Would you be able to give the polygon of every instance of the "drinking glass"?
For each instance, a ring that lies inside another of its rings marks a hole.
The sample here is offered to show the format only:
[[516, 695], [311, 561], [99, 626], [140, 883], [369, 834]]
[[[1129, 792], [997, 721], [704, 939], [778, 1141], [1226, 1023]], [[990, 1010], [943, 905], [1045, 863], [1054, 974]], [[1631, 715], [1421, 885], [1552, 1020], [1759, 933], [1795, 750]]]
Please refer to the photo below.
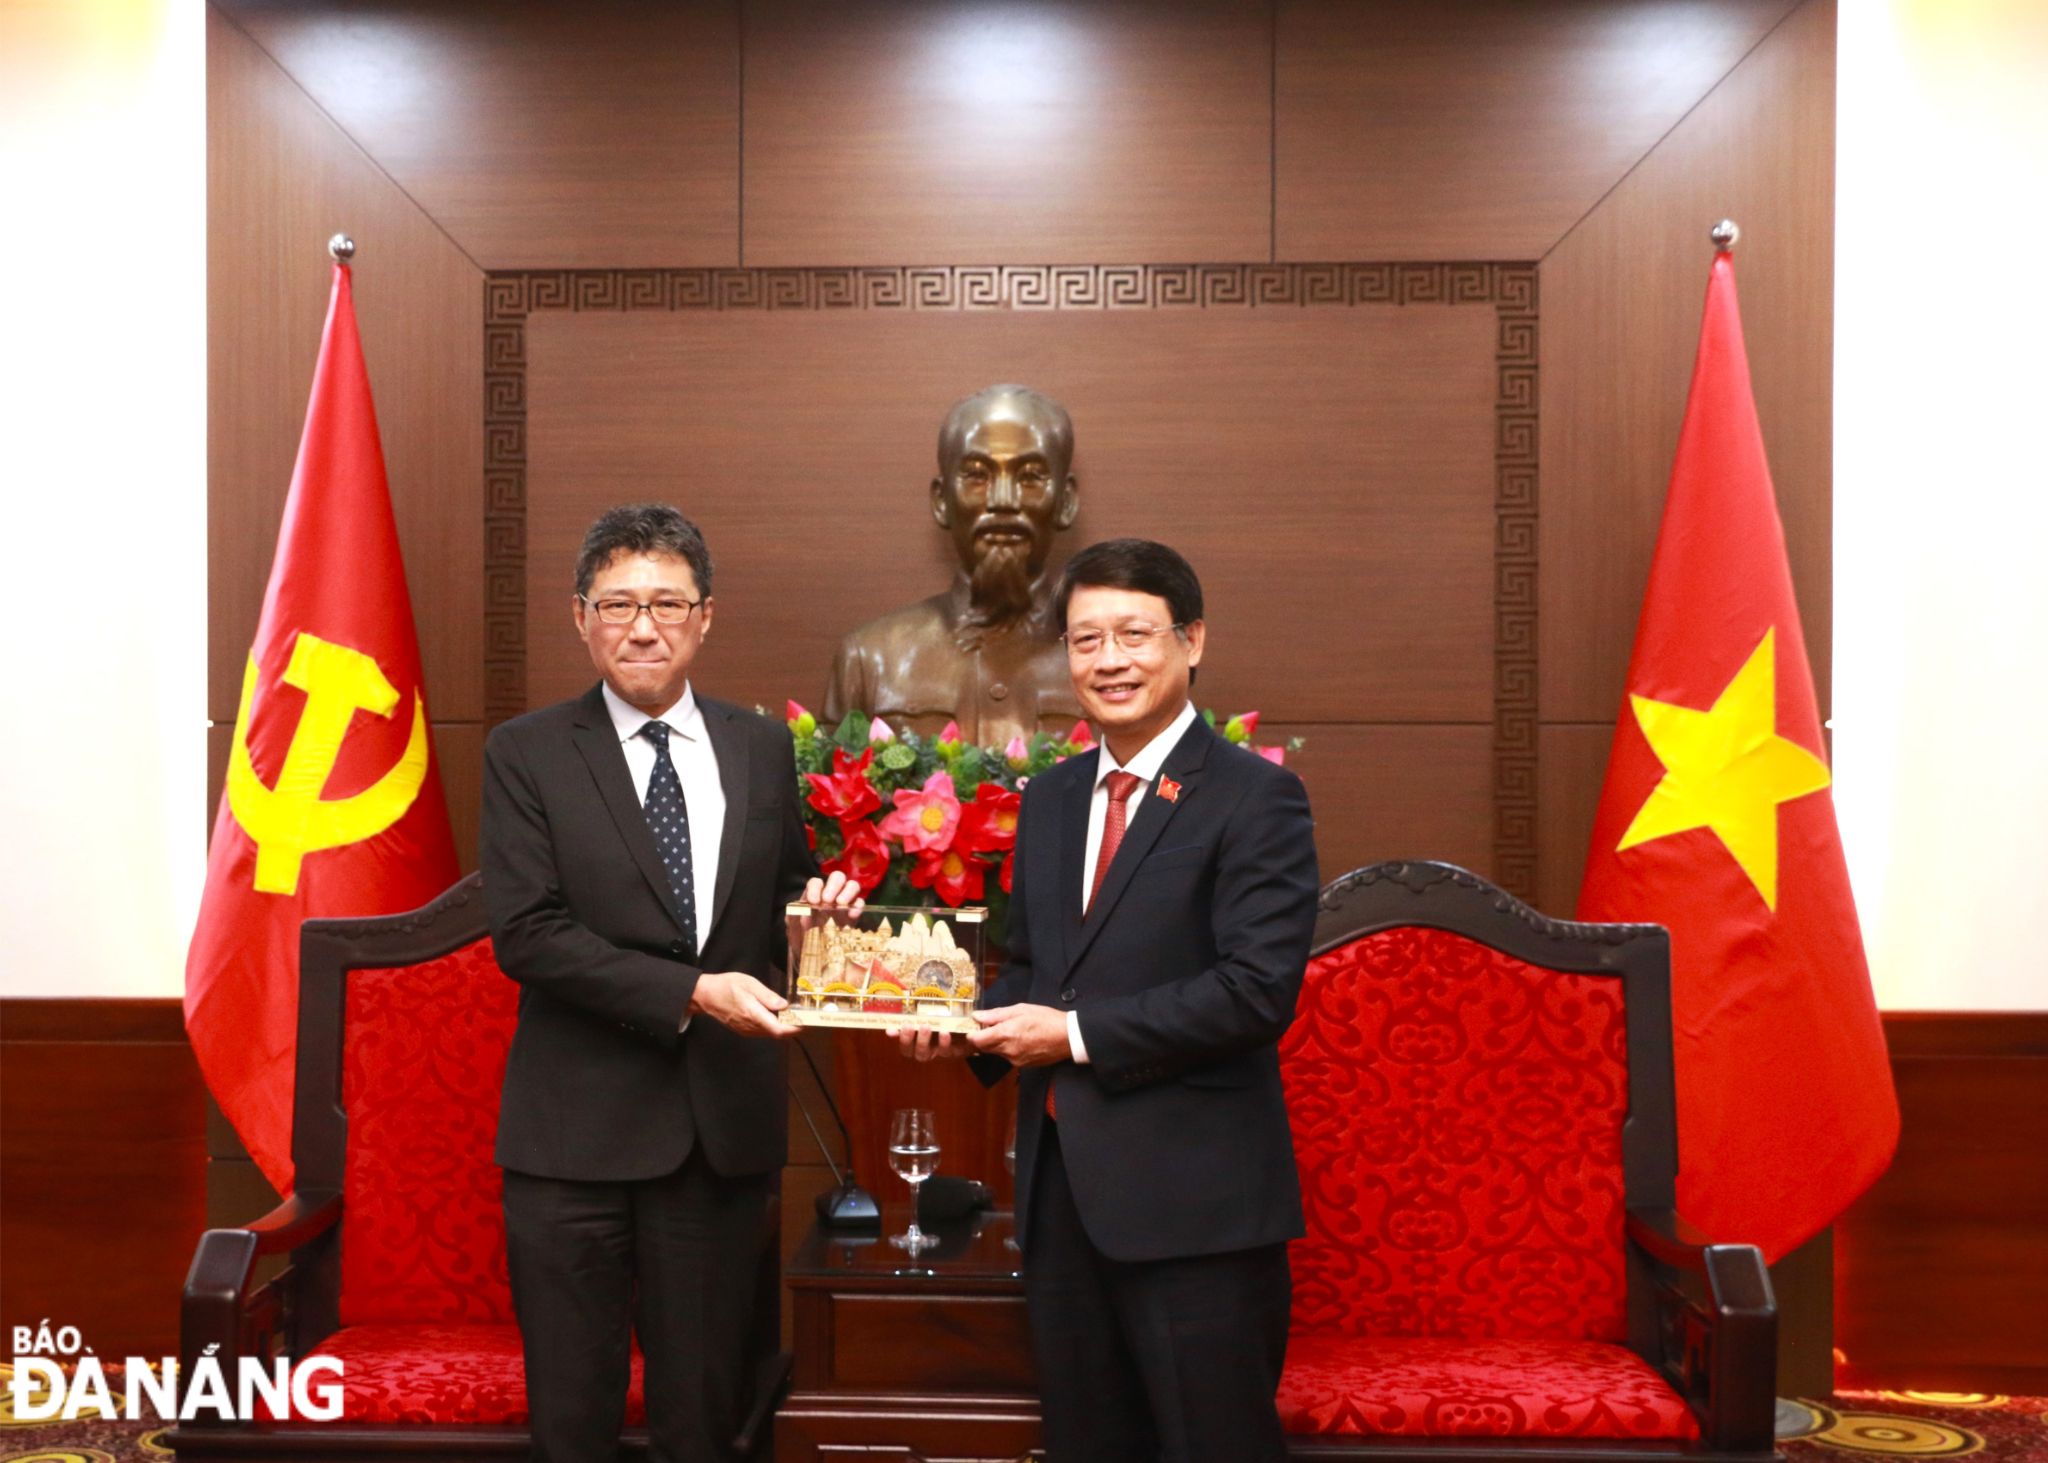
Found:
[[919, 1186], [937, 1170], [940, 1148], [931, 1109], [897, 1109], [892, 1116], [889, 1155], [891, 1170], [910, 1185], [912, 1197], [910, 1223], [906, 1232], [891, 1237], [892, 1244], [914, 1256], [939, 1242], [921, 1230], [917, 1221]]

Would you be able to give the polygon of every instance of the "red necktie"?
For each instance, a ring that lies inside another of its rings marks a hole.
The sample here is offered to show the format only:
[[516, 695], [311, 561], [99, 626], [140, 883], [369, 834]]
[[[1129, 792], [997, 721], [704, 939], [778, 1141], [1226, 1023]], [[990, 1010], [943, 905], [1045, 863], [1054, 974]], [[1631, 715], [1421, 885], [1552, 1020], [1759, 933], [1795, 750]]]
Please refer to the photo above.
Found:
[[[1126, 830], [1128, 800], [1141, 784], [1141, 779], [1127, 772], [1115, 771], [1107, 775], [1108, 802], [1101, 842], [1097, 855], [1091, 888], [1084, 910], [1091, 906], [1102, 885]], [[1046, 1096], [1046, 1112], [1049, 1117], [1057, 1118], [1053, 1086], [1049, 1083]]]
[[1128, 799], [1141, 784], [1141, 779], [1127, 772], [1117, 771], [1107, 774], [1108, 803], [1103, 831], [1088, 899], [1084, 905], [1084, 914], [1092, 904], [1103, 883], [1126, 829]]

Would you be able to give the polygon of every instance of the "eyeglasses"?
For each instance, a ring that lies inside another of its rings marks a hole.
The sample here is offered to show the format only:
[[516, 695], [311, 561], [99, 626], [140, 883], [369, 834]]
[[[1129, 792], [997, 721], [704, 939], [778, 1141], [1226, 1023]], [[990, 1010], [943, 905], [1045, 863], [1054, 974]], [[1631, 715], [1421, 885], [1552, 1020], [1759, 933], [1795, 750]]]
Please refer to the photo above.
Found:
[[1086, 659], [1098, 654], [1112, 635], [1119, 647], [1129, 654], [1140, 655], [1149, 650], [1160, 637], [1184, 630], [1184, 624], [1176, 623], [1162, 628], [1141, 624], [1121, 626], [1110, 632], [1092, 629], [1066, 633], [1061, 636], [1071, 657]]
[[646, 603], [624, 598], [609, 598], [593, 601], [579, 593], [576, 597], [604, 623], [612, 625], [630, 625], [645, 611], [658, 625], [675, 626], [687, 623], [691, 613], [703, 603], [678, 597], [665, 597]]

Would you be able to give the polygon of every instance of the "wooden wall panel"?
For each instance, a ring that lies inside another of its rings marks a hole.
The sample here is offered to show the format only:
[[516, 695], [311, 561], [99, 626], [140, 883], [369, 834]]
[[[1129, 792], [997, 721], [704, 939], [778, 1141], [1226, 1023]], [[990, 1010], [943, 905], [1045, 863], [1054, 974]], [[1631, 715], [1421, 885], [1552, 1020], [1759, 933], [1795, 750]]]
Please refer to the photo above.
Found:
[[1706, 231], [1721, 216], [1736, 218], [1744, 232], [1736, 257], [1750, 361], [1824, 719], [1829, 702], [1830, 608], [1834, 7], [1830, 0], [1806, 0], [1542, 262], [1541, 476], [1541, 713], [1543, 720], [1611, 723], [1616, 711], [1682, 416], [1711, 254]]
[[1153, 535], [1181, 546], [1203, 576], [1213, 636], [1200, 687], [1203, 703], [1293, 722], [1404, 721], [1489, 724], [1493, 716], [1496, 322], [1492, 306], [1365, 306], [1266, 310], [541, 312], [527, 324], [527, 699], [536, 706], [581, 691], [592, 670], [568, 623], [569, 571], [582, 530], [607, 503], [646, 497], [670, 498], [701, 518], [718, 561], [718, 617], [701, 680], [715, 694], [771, 707], [820, 695], [838, 636], [868, 618], [945, 586], [951, 553], [927, 511], [937, 425], [953, 399], [994, 379], [1023, 379], [1063, 400], [1075, 416], [1083, 509], [1065, 547], [1119, 534]]
[[1891, 1169], [1836, 1225], [1837, 1281], [1836, 1326], [1843, 1384], [2038, 1392], [2048, 1388], [2048, 1252], [2048, 1164], [2048, 1013], [1888, 1013], [1885, 1023], [1902, 1113], [1902, 1138]]
[[1505, 0], [1383, 0], [1346, 5], [1320, 0], [1278, 0], [1275, 75], [1276, 240], [1279, 259], [1438, 258], [1534, 259], [1544, 255], [1791, 7], [1791, 0], [1735, 0], [1713, 5], [1672, 5], [1660, 0], [1534, 5]]
[[1539, 729], [1539, 758], [1544, 788], [1539, 803], [1537, 850], [1538, 875], [1536, 905], [1543, 913], [1566, 919], [1574, 917], [1592, 828], [1612, 741], [1613, 723], [1568, 725], [1546, 724]]
[[1483, 725], [1365, 725], [1288, 723], [1262, 718], [1258, 740], [1284, 746], [1289, 737], [1300, 736], [1306, 745], [1287, 760], [1303, 779], [1311, 796], [1321, 880], [1325, 883], [1354, 868], [1387, 859], [1418, 858], [1446, 860], [1496, 878], [1493, 729]]
[[369, 3], [308, 5], [295, 0], [222, 0], [229, 12], [473, 260], [485, 268], [556, 266], [733, 265], [739, 262], [739, 6], [736, 0], [590, 0], [569, 7], [540, 0], [482, 6], [455, 0], [373, 0]]
[[180, 1287], [204, 1221], [204, 1092], [175, 1001], [9, 1000], [0, 1003], [0, 1335], [10, 1336], [15, 1325], [74, 1325], [100, 1357], [175, 1355]]
[[[451, 805], [472, 809], [482, 706], [482, 425], [478, 409], [482, 363], [483, 275], [230, 19], [209, 5], [209, 717], [222, 729], [233, 724], [242, 671], [267, 581], [299, 440], [329, 292], [328, 235], [345, 230], [356, 239], [354, 294], [420, 642]], [[458, 824], [458, 838], [468, 848], [474, 836]]]
[[749, 265], [1267, 260], [1271, 249], [1271, 15], [1259, 0], [1196, 0], [1168, 7], [1135, 0], [1088, 4], [923, 3], [919, 0], [750, 0], [745, 9], [744, 262]]

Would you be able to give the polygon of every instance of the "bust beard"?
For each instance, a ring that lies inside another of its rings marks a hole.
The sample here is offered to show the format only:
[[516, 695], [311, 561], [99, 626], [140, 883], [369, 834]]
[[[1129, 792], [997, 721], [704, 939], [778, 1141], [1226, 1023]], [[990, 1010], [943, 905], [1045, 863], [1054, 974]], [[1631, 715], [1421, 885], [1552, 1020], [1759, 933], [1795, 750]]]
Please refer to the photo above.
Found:
[[969, 603], [954, 631], [955, 642], [965, 651], [977, 648], [987, 632], [1007, 630], [1025, 623], [1033, 632], [1042, 630], [1045, 608], [1034, 603], [1034, 578], [1030, 562], [1031, 544], [999, 542], [986, 545], [969, 572]]

